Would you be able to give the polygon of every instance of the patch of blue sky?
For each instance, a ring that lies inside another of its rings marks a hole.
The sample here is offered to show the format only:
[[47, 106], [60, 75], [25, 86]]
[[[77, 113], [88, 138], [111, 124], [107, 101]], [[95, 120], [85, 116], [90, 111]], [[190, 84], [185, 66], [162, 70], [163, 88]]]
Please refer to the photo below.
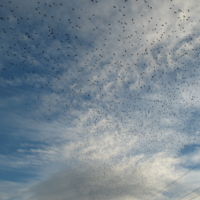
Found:
[[21, 136], [18, 134], [22, 128], [23, 127], [17, 126], [9, 126], [11, 127], [6, 126], [2, 126], [2, 132], [0, 136], [1, 138], [0, 142], [1, 146], [1, 154], [3, 155], [7, 155], [17, 153], [17, 150], [20, 149], [27, 151], [33, 148], [38, 148], [42, 146], [48, 145], [48, 143], [44, 141], [37, 140], [30, 140], [28, 137], [30, 133], [27, 129], [26, 131], [27, 133], [27, 136]]
[[180, 151], [180, 155], [182, 156], [183, 155], [187, 155], [188, 154], [193, 155], [191, 154], [196, 152], [194, 151], [198, 151], [200, 149], [200, 145], [198, 144], [190, 144], [188, 145], [184, 145], [184, 146]]
[[29, 180], [37, 177], [37, 175], [32, 173], [33, 172], [26, 172], [31, 169], [23, 169], [23, 171], [18, 171], [14, 169], [15, 170], [9, 169], [2, 169], [0, 165], [0, 177], [1, 181], [9, 181], [18, 183], [22, 182], [20, 183], [25, 183], [31, 181]]

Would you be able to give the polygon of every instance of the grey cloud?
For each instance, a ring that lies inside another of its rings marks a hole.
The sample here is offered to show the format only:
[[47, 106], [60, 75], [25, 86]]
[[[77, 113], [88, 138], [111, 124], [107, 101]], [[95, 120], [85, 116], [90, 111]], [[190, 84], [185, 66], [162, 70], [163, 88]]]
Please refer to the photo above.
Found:
[[[84, 166], [80, 166], [78, 170], [77, 166], [73, 169], [67, 169], [60, 172], [56, 174], [50, 178], [38, 184], [30, 190], [34, 193], [33, 198], [38, 200], [47, 199], [56, 199], [60, 200], [69, 199], [109, 199], [120, 199], [125, 197], [131, 198], [135, 198], [140, 199], [145, 196], [146, 191], [148, 191], [148, 187], [146, 186], [145, 181], [146, 181], [141, 172], [132, 170], [133, 173], [122, 171], [115, 171], [116, 169], [111, 170], [114, 167], [98, 164], [100, 165]], [[140, 194], [143, 193], [143, 195]]]

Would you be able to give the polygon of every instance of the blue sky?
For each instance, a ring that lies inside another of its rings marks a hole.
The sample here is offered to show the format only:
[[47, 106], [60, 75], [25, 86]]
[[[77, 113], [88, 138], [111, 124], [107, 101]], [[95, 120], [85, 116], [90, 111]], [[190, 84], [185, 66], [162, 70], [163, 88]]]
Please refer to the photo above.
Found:
[[144, 200], [198, 199], [200, 194], [199, 186], [200, 160], [200, 143], [199, 126], [200, 114], [199, 75], [200, 71], [199, 64], [199, 43], [200, 39], [199, 20], [200, 9], [196, 1], [164, 0], [137, 1], [105, 0], [53, 1], [49, 0], [41, 1], [24, 1], [20, 0], [10, 1], [2, 0], [0, 4], [1, 31], [0, 36], [0, 95], [0, 128], [0, 195], [2, 200], [84, 200], [89, 199]]

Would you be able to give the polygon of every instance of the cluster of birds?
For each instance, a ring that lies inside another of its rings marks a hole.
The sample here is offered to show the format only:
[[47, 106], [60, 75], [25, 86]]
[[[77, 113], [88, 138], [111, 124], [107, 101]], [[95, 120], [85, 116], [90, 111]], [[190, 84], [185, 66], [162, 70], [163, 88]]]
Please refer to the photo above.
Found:
[[[196, 134], [199, 127], [193, 105], [199, 102], [197, 81], [199, 69], [199, 35], [192, 33], [188, 27], [195, 27], [196, 18], [192, 18], [190, 9], [178, 8], [171, 0], [167, 9], [173, 19], [178, 24], [174, 24], [170, 17], [160, 16], [155, 16], [156, 8], [152, 2], [142, 1], [123, 1], [116, 5], [108, 3], [102, 11], [103, 2], [88, 0], [87, 6], [73, 5], [68, 1], [59, 2], [43, 1], [17, 4], [21, 1], [8, 1], [4, 0], [0, 4], [1, 31], [0, 36], [2, 88], [15, 89], [18, 93], [31, 95], [29, 101], [25, 100], [22, 105], [27, 112], [33, 109], [42, 110], [43, 118], [51, 123], [59, 118], [64, 123], [73, 127], [79, 127], [90, 132], [92, 127], [96, 127], [95, 133], [99, 134], [112, 129], [116, 137], [122, 138], [126, 135], [139, 136], [138, 146], [134, 147], [136, 152], [141, 151], [141, 147], [145, 147], [144, 153], [148, 148], [148, 152], [158, 150], [167, 149], [171, 150], [178, 146], [183, 147], [187, 142], [180, 132], [185, 133], [190, 129], [192, 137], [190, 143], [200, 142], [200, 138]], [[129, 5], [134, 2], [134, 6], [142, 9], [136, 14], [131, 12]], [[165, 132], [171, 128], [179, 133], [165, 137]], [[188, 118], [192, 116], [192, 125], [188, 125]], [[188, 94], [189, 102], [183, 95]], [[189, 88], [196, 88], [195, 93]], [[86, 120], [83, 116], [89, 116]], [[87, 7], [91, 7], [90, 12]]]

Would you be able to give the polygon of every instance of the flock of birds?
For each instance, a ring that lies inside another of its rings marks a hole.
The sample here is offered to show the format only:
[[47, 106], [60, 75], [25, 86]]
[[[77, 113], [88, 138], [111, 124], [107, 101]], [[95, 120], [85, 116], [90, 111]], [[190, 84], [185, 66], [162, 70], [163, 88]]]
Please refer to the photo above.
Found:
[[[40, 117], [48, 123], [52, 123], [59, 119], [61, 123], [71, 127], [78, 127], [88, 134], [102, 134], [109, 130], [118, 138], [124, 139], [127, 135], [138, 138], [138, 145], [133, 148], [135, 153], [160, 151], [164, 148], [170, 150], [181, 148], [188, 143], [199, 143], [200, 139], [196, 133], [199, 127], [195, 105], [199, 102], [198, 92], [199, 60], [199, 37], [198, 32], [191, 33], [191, 30], [195, 30], [198, 16], [194, 19], [191, 10], [177, 7], [173, 0], [169, 1], [166, 11], [173, 17], [156, 16], [157, 9], [153, 1], [122, 1], [117, 4], [108, 3], [108, 6], [99, 1], [91, 0], [86, 1], [86, 5], [80, 5], [67, 1], [59, 2], [45, 1], [31, 2], [11, 1], [2, 0], [0, 4], [1, 31], [0, 36], [1, 62], [1, 84], [3, 89], [15, 91], [22, 99], [22, 103], [18, 106], [26, 112], [37, 110], [41, 113]], [[178, 133], [165, 136], [166, 130], [174, 130]], [[131, 4], [133, 8], [139, 8], [136, 14], [131, 12]], [[187, 137], [188, 130], [192, 137]]]

